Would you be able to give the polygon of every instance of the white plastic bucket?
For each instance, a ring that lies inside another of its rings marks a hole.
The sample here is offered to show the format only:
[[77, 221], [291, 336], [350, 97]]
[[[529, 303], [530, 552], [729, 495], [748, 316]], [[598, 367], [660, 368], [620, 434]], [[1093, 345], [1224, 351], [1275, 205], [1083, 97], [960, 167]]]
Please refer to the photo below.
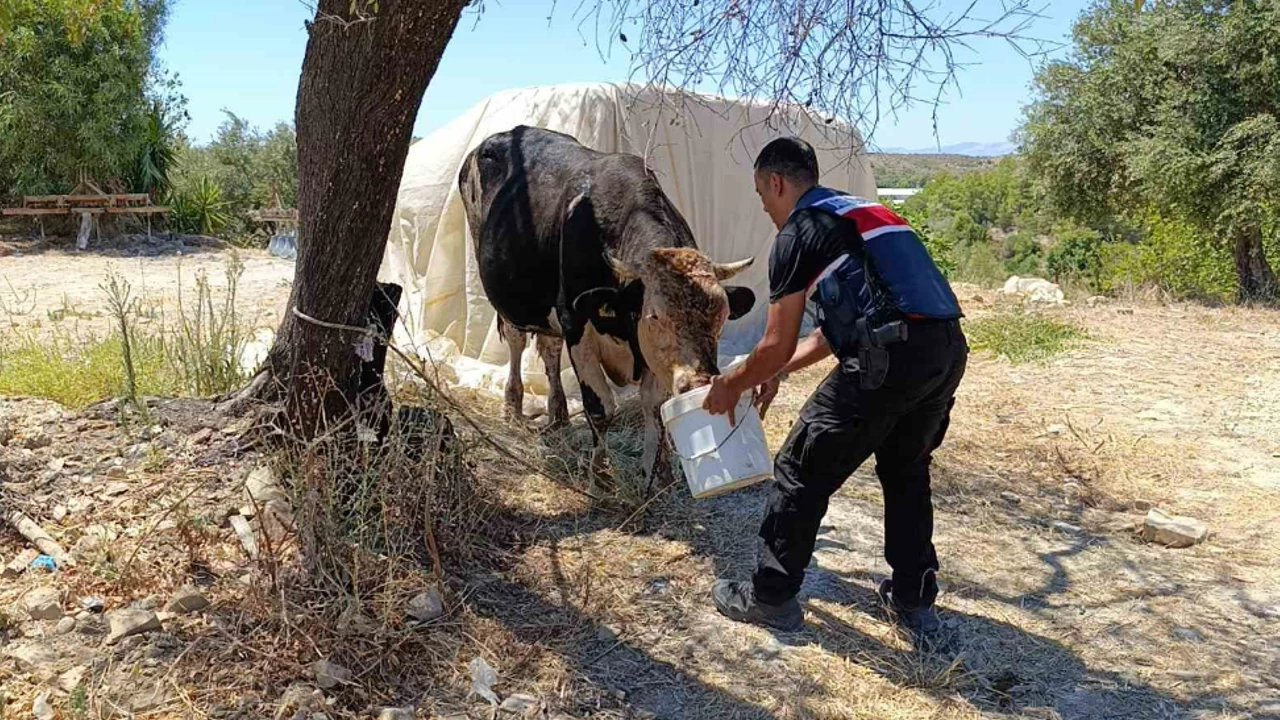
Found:
[[738, 427], [730, 426], [728, 414], [712, 415], [701, 408], [711, 387], [705, 386], [674, 397], [664, 403], [660, 411], [662, 420], [680, 457], [685, 477], [694, 498], [706, 498], [757, 483], [772, 477], [773, 469], [772, 458], [768, 449], [760, 416], [752, 404], [753, 393], [745, 393], [739, 398], [735, 411]]

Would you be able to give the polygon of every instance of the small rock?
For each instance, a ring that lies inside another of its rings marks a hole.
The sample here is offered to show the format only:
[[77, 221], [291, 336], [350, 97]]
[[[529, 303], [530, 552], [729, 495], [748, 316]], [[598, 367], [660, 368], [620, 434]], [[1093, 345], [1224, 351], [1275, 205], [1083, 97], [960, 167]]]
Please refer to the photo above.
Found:
[[1060, 435], [1065, 434], [1068, 430], [1067, 426], [1059, 424], [1052, 424], [1047, 426], [1046, 431], [1049, 435]]
[[1011, 491], [1002, 491], [1000, 494], [1001, 499], [1011, 504], [1020, 504], [1022, 500], [1021, 496]]
[[208, 442], [213, 435], [213, 429], [205, 427], [199, 430], [194, 433], [188, 438], [188, 442], [193, 445], [202, 444]]
[[412, 598], [408, 603], [407, 615], [418, 622], [425, 623], [440, 617], [444, 614], [444, 606], [438, 586], [432, 586], [425, 591]]
[[165, 610], [174, 613], [188, 613], [197, 611], [207, 607], [210, 603], [195, 587], [187, 585], [177, 590], [165, 606]]
[[76, 618], [69, 616], [63, 616], [58, 622], [55, 628], [55, 632], [59, 635], [65, 635], [75, 630], [76, 625]]
[[34, 450], [49, 447], [52, 443], [52, 439], [48, 433], [41, 429], [33, 432], [25, 436], [22, 443], [22, 447], [29, 450]]
[[124, 637], [162, 629], [162, 625], [155, 612], [149, 610], [133, 609], [121, 609], [110, 613], [110, 633], [106, 641], [109, 645], [114, 644]]
[[39, 555], [39, 551], [28, 549], [20, 552], [8, 563], [0, 573], [0, 578], [7, 579], [16, 578], [28, 569], [30, 563]]
[[537, 698], [527, 694], [521, 694], [517, 693], [510, 696], [503, 700], [499, 708], [502, 711], [523, 716], [531, 716], [538, 712], [540, 703]]
[[58, 457], [59, 458], [54, 458], [49, 461], [46, 466], [47, 470], [55, 475], [61, 473], [66, 464], [66, 458]]
[[1104, 296], [1096, 295], [1089, 297], [1086, 301], [1087, 306], [1092, 308], [1105, 303], [1108, 299]]
[[323, 706], [324, 702], [324, 695], [320, 690], [307, 683], [293, 683], [283, 694], [278, 702], [281, 711], [297, 709], [304, 711], [308, 709]]
[[33, 703], [32, 710], [33, 717], [37, 720], [53, 720], [56, 713], [48, 701], [49, 692], [47, 691], [37, 696]]
[[1082, 532], [1082, 528], [1078, 526], [1062, 521], [1054, 521], [1051, 525], [1053, 528], [1067, 534], [1078, 534]]
[[331, 662], [326, 659], [321, 659], [312, 664], [312, 669], [318, 686], [324, 690], [331, 690], [349, 682], [352, 677], [352, 673], [349, 669]]
[[11, 648], [6, 650], [6, 654], [13, 659], [20, 670], [33, 674], [45, 673], [52, 676], [53, 668], [57, 661], [57, 654], [47, 646], [41, 643], [32, 643]]
[[1133, 511], [1146, 512], [1152, 509], [1155, 505], [1155, 503], [1149, 500], [1141, 499], [1130, 501], [1129, 506]]
[[1177, 627], [1172, 630], [1172, 634], [1179, 639], [1188, 642], [1201, 642], [1203, 638], [1202, 634], [1196, 630], [1188, 628]]
[[24, 597], [24, 603], [29, 617], [33, 620], [57, 620], [63, 617], [60, 592], [56, 588], [42, 587], [31, 591]]
[[234, 515], [229, 518], [229, 522], [234, 530], [242, 546], [251, 559], [257, 559], [259, 552], [258, 547], [253, 529], [249, 522], [245, 517], [238, 515]]
[[78, 599], [78, 603], [80, 607], [89, 612], [96, 613], [101, 613], [105, 608], [105, 599], [95, 596], [85, 596]]
[[114, 497], [128, 492], [131, 488], [130, 483], [119, 481], [114, 481], [106, 484], [101, 491], [101, 495], [108, 497]]
[[55, 505], [51, 512], [51, 515], [54, 522], [60, 523], [68, 514], [68, 508], [64, 505], [58, 504], [60, 505]]
[[127, 479], [128, 475], [127, 470], [121, 465], [114, 465], [108, 469], [105, 474], [106, 478], [114, 480], [122, 480]]
[[380, 710], [375, 720], [414, 720], [415, 716], [413, 709], [409, 708], [385, 707]]
[[1142, 535], [1144, 540], [1172, 548], [1186, 548], [1204, 541], [1208, 534], [1208, 528], [1206, 524], [1191, 517], [1169, 515], [1154, 507], [1148, 512], [1144, 521]]
[[81, 685], [88, 670], [88, 666], [77, 666], [70, 669], [58, 676], [57, 683], [58, 688], [64, 692], [68, 693], [72, 692]]

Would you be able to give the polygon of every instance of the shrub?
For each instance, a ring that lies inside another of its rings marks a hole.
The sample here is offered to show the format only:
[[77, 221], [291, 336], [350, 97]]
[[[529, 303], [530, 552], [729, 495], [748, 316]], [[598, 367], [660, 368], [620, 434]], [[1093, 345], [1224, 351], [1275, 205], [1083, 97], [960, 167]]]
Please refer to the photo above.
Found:
[[229, 218], [226, 210], [227, 204], [222, 198], [221, 188], [207, 177], [201, 177], [189, 186], [177, 188], [169, 193], [165, 202], [171, 208], [168, 220], [170, 228], [178, 232], [193, 233], [205, 235], [216, 235], [227, 225]]
[[1058, 228], [1055, 233], [1056, 243], [1045, 256], [1046, 271], [1055, 282], [1074, 281], [1085, 281], [1095, 291], [1101, 291], [1102, 255], [1099, 248], [1101, 241], [1100, 235], [1095, 231], [1075, 226]]
[[1043, 251], [1042, 247], [1031, 233], [1023, 231], [1019, 231], [1006, 236], [1003, 241], [1001, 252], [1006, 273], [1012, 275], [1038, 275], [1040, 271], [1041, 256]]
[[1205, 242], [1202, 231], [1190, 222], [1153, 216], [1147, 220], [1145, 237], [1137, 243], [1108, 243], [1099, 247], [1102, 270], [1100, 290], [1111, 291], [1125, 285], [1159, 287], [1177, 299], [1202, 300], [1213, 302], [1232, 302], [1238, 295], [1237, 279], [1230, 250], [1221, 243]]

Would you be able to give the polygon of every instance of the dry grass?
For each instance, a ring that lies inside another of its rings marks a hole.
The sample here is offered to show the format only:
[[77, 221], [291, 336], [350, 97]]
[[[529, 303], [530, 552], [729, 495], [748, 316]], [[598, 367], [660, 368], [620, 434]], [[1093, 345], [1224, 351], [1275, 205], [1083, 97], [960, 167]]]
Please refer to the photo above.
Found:
[[[638, 513], [640, 430], [633, 415], [609, 435], [619, 493], [602, 504], [584, 497], [589, 432], [580, 420], [568, 431], [549, 435], [501, 421], [500, 400], [459, 392], [453, 398], [479, 426], [452, 417], [462, 464], [441, 476], [438, 455], [411, 463], [409, 455], [319, 452], [287, 461], [298, 525], [255, 562], [245, 558], [216, 512], [243, 503], [239, 484], [257, 459], [223, 451], [137, 460], [142, 480], [115, 504], [58, 527], [38, 502], [26, 508], [72, 547], [94, 522], [116, 533], [69, 576], [72, 594], [102, 594], [113, 608], [194, 581], [204, 584], [213, 608], [165, 627], [178, 640], [162, 675], [177, 690], [159, 718], [240, 712], [242, 717], [272, 717], [283, 689], [309, 679], [309, 663], [324, 657], [354, 670], [355, 682], [331, 694], [330, 717], [367, 717], [370, 706], [417, 703], [423, 716], [492, 717], [490, 707], [468, 696], [468, 662], [481, 656], [499, 672], [498, 694], [532, 693], [548, 710], [583, 718], [877, 719], [1266, 717], [1276, 713], [1280, 595], [1275, 528], [1280, 522], [1280, 376], [1280, 316], [1272, 312], [1119, 302], [1109, 306], [1053, 310], [1051, 318], [1083, 328], [1090, 339], [1040, 363], [1016, 365], [983, 352], [973, 354], [947, 440], [934, 464], [937, 542], [943, 565], [942, 603], [954, 653], [919, 654], [892, 625], [873, 592], [886, 567], [880, 556], [880, 492], [870, 466], [859, 471], [833, 499], [802, 595], [809, 619], [802, 633], [776, 634], [723, 621], [708, 603], [712, 578], [750, 573], [765, 486], [696, 503], [677, 485]], [[1214, 534], [1206, 545], [1175, 551], [1141, 544], [1129, 530], [1147, 503], [1208, 520]], [[769, 413], [765, 431], [775, 448], [825, 367], [794, 376]], [[447, 614], [424, 629], [406, 624], [403, 603], [418, 589], [443, 579]], [[98, 712], [132, 656], [118, 648], [84, 691], [84, 704]], [[128, 443], [116, 427], [81, 434], [87, 457]], [[972, 319], [1005, 311], [959, 288]], [[35, 693], [5, 667], [0, 677], [22, 703]], [[38, 475], [48, 458], [43, 449], [9, 470]], [[405, 388], [399, 400], [437, 405], [443, 400]], [[307, 515], [309, 507], [347, 507], [338, 515]], [[21, 590], [3, 588], [4, 606]]]

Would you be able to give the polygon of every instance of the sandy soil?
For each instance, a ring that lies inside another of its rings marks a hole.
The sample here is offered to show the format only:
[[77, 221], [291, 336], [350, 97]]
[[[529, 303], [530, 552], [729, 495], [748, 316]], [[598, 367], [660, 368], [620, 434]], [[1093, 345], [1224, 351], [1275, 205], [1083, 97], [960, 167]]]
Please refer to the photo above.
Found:
[[293, 263], [258, 250], [246, 249], [231, 251], [214, 244], [210, 239], [188, 236], [173, 241], [157, 236], [154, 242], [126, 240], [96, 242], [87, 251], [79, 252], [65, 239], [36, 240], [8, 238], [0, 240], [0, 315], [6, 315], [10, 326], [47, 330], [64, 320], [87, 332], [103, 332], [108, 326], [105, 295], [100, 286], [113, 273], [129, 282], [145, 313], [159, 306], [170, 312], [174, 309], [180, 290], [190, 298], [197, 275], [205, 273], [216, 293], [226, 290], [226, 269], [233, 254], [244, 266], [238, 285], [238, 309], [245, 321], [255, 326], [274, 327], [288, 297], [293, 274]]

